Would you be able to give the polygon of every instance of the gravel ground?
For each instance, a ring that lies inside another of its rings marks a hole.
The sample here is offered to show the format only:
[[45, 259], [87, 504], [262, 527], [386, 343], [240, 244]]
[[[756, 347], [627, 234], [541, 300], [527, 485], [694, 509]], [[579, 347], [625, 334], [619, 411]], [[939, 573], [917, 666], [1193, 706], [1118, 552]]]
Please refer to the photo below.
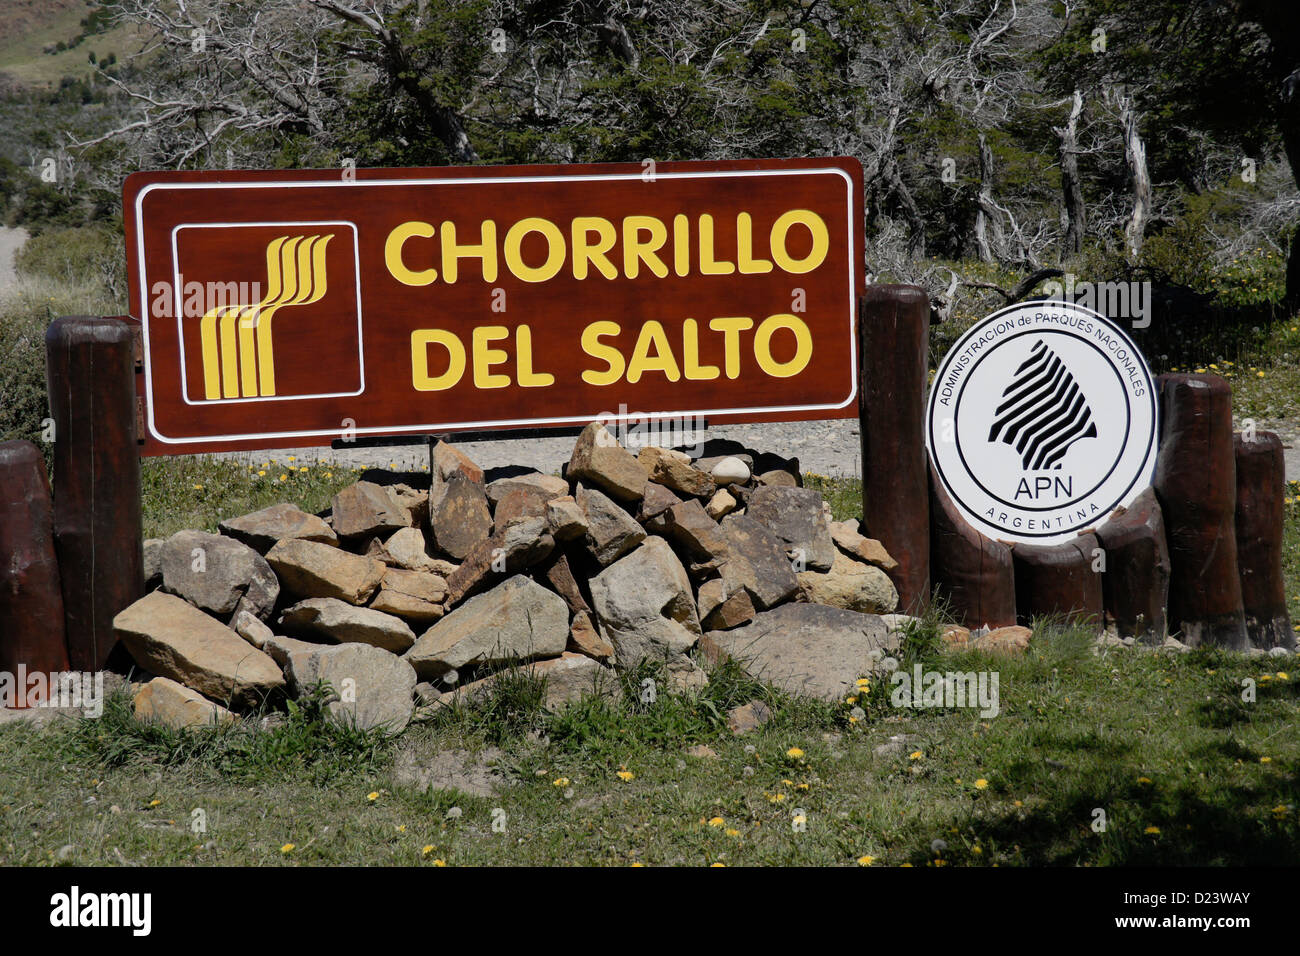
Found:
[[[829, 476], [856, 476], [861, 474], [858, 422], [854, 419], [821, 421], [720, 425], [707, 429], [707, 440], [732, 440], [752, 449], [799, 458], [802, 471]], [[292, 456], [301, 462], [318, 461], [357, 467], [389, 467], [420, 470], [429, 463], [425, 445], [396, 445], [355, 449], [303, 448], [231, 453], [220, 456], [251, 463], [272, 460], [283, 462]], [[491, 440], [463, 443], [463, 447], [480, 466], [487, 469], [516, 465], [554, 474], [569, 459], [574, 441], [572, 437]], [[1300, 481], [1300, 421], [1259, 422], [1259, 428], [1277, 432], [1283, 441], [1287, 480]]]
[[[857, 419], [821, 421], [722, 425], [710, 427], [706, 434], [707, 440], [730, 440], [757, 451], [771, 451], [787, 457], [799, 457], [802, 471], [831, 476], [854, 476], [860, 474], [860, 454]], [[296, 448], [230, 453], [219, 456], [250, 463], [272, 460], [283, 462], [292, 456], [300, 462], [318, 461], [353, 467], [390, 467], [400, 469], [420, 469], [428, 464], [427, 446], [418, 444], [348, 449]], [[544, 473], [555, 473], [570, 459], [575, 438], [571, 437], [491, 440], [462, 443], [461, 447], [484, 469], [513, 465], [533, 468]]]

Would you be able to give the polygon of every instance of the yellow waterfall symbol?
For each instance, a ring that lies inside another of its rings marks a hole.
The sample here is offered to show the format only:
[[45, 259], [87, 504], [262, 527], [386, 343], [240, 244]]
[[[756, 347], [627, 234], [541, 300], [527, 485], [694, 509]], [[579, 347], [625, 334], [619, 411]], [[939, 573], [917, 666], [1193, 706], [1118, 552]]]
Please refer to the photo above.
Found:
[[274, 396], [276, 392], [272, 328], [273, 316], [282, 308], [312, 304], [324, 297], [327, 288], [325, 254], [331, 235], [283, 236], [270, 241], [266, 249], [267, 281], [268, 293], [260, 302], [219, 306], [207, 312], [201, 320], [201, 349], [206, 400]]

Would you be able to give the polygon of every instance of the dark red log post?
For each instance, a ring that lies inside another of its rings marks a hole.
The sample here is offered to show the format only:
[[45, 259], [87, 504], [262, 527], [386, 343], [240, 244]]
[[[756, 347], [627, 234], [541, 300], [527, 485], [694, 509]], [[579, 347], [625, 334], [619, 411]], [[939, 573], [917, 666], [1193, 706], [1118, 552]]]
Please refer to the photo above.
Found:
[[114, 644], [112, 622], [115, 615], [144, 594], [139, 452], [137, 446], [133, 332], [128, 325], [117, 319], [75, 316], [56, 319], [46, 334], [47, 382], [55, 431], [54, 472], [54, 534], [62, 581], [69, 659], [73, 669], [91, 671], [102, 669]]
[[1162, 410], [1161, 441], [1153, 485], [1164, 514], [1171, 569], [1168, 609], [1169, 628], [1190, 646], [1210, 644], [1240, 651], [1248, 646], [1238, 562], [1235, 522], [1236, 490], [1230, 387], [1224, 379], [1213, 375], [1167, 374], [1159, 377]]
[[877, 285], [868, 288], [859, 308], [859, 411], [863, 490], [863, 519], [867, 533], [881, 542], [899, 565], [890, 575], [899, 593], [899, 611], [914, 613], [928, 604], [930, 593], [930, 530], [927, 457], [923, 438], [928, 371], [929, 298], [923, 287], [908, 285]]
[[1118, 509], [1096, 532], [1105, 553], [1106, 564], [1102, 579], [1104, 604], [1107, 621], [1114, 624], [1119, 636], [1136, 638], [1155, 645], [1163, 642], [1167, 629], [1165, 608], [1168, 597], [1170, 567], [1162, 512], [1153, 490], [1147, 487], [1127, 508]]
[[1011, 549], [985, 536], [969, 525], [954, 506], [931, 468], [930, 473], [931, 540], [930, 553], [930, 569], [935, 588], [955, 620], [970, 628], [985, 627], [996, 628], [1016, 624], [1016, 592]]
[[[16, 675], [21, 664], [27, 672], [49, 674], [68, 670], [69, 664], [65, 638], [64, 607], [54, 543], [51, 499], [44, 462], [40, 451], [29, 441], [0, 442], [0, 591], [0, 671]], [[20, 704], [27, 688], [20, 686], [15, 688]]]
[[1103, 613], [1103, 591], [1101, 569], [1104, 565], [1104, 553], [1095, 534], [1089, 533], [1058, 545], [1040, 546], [1017, 543], [1012, 550], [1014, 565], [1017, 615], [1021, 624], [1030, 625], [1035, 617], [1056, 616], [1076, 624], [1086, 624], [1101, 628]]
[[1268, 649], [1275, 646], [1294, 647], [1295, 641], [1288, 615], [1282, 566], [1285, 484], [1285, 472], [1282, 442], [1275, 433], [1255, 432], [1251, 441], [1241, 434], [1235, 435], [1236, 495], [1235, 524], [1243, 603], [1249, 640], [1254, 647]]

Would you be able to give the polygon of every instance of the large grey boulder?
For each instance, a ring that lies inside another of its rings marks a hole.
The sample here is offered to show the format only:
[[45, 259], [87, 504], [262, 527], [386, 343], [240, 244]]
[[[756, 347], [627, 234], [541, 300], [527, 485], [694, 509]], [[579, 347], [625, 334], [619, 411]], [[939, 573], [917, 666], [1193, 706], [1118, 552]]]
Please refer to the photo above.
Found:
[[229, 537], [185, 529], [173, 535], [164, 542], [160, 551], [160, 561], [163, 590], [183, 598], [197, 607], [228, 620], [237, 610], [249, 612], [264, 620], [271, 612], [279, 593], [279, 582], [265, 559], [252, 548]]
[[603, 634], [615, 650], [615, 661], [621, 666], [632, 666], [645, 659], [666, 660], [684, 655], [695, 643], [701, 632], [690, 581], [680, 561], [664, 539], [652, 535], [632, 552], [615, 562], [590, 580], [592, 603]]
[[815, 489], [766, 485], [755, 489], [748, 499], [746, 515], [764, 525], [784, 543], [788, 554], [797, 561], [801, 556], [805, 570], [829, 571], [837, 552], [823, 507], [823, 498]]
[[292, 653], [287, 658], [286, 671], [291, 689], [300, 696], [309, 692], [319, 682], [326, 682], [333, 692], [326, 706], [328, 715], [339, 723], [364, 729], [382, 729], [392, 734], [398, 733], [408, 725], [414, 709], [413, 694], [417, 678], [409, 663], [386, 650], [363, 644], [344, 644]]
[[587, 550], [603, 568], [637, 546], [646, 536], [645, 530], [621, 507], [608, 497], [595, 489], [580, 488], [576, 499], [586, 518], [587, 528], [584, 539]]
[[422, 635], [405, 655], [422, 679], [440, 676], [448, 671], [469, 667], [556, 656], [565, 650], [569, 631], [568, 608], [562, 598], [529, 578], [517, 574], [484, 594], [476, 595], [448, 614]]
[[829, 700], [842, 699], [854, 690], [857, 678], [873, 673], [880, 653], [897, 650], [900, 635], [889, 632], [880, 616], [814, 604], [791, 603], [759, 614], [752, 622], [735, 630], [707, 632], [699, 642], [704, 655], [715, 663], [734, 658], [749, 676], [769, 683], [791, 694]]
[[730, 596], [740, 589], [747, 591], [758, 609], [768, 609], [796, 595], [799, 589], [798, 579], [781, 541], [762, 524], [747, 515], [732, 514], [724, 518], [721, 526], [729, 544], [730, 552], [728, 559], [719, 569], [719, 575], [725, 586], [723, 591]]

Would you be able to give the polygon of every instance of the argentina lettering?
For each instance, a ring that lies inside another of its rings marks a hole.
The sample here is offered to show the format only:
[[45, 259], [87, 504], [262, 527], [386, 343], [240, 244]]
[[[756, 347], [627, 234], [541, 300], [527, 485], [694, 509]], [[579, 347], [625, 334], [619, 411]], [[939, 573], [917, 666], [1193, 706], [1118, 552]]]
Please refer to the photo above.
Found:
[[284, 444], [324, 444], [341, 437], [583, 425], [596, 418], [702, 416], [718, 422], [852, 417], [857, 397], [855, 302], [864, 287], [860, 165], [853, 158], [398, 170], [140, 173], [129, 177], [124, 193], [132, 314], [142, 327], [145, 454], [165, 454]]

